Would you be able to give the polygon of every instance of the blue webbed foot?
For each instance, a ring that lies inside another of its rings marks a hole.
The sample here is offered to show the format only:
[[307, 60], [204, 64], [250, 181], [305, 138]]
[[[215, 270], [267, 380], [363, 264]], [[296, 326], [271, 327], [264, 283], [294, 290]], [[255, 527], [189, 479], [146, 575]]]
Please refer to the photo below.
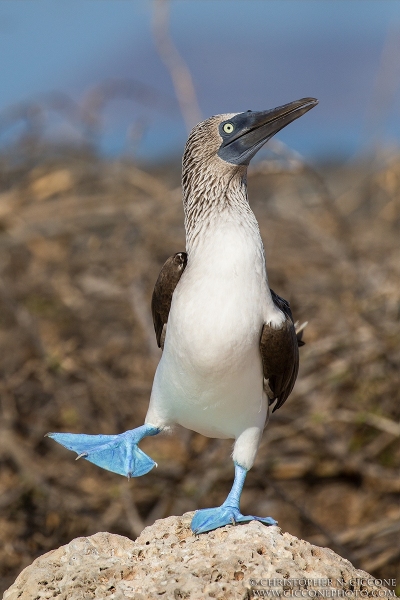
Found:
[[191, 528], [194, 534], [204, 533], [224, 526], [230, 524], [249, 522], [253, 520], [257, 520], [267, 525], [277, 525], [277, 521], [269, 517], [262, 518], [260, 517], [249, 515], [248, 516], [242, 515], [237, 507], [223, 504], [219, 507], [207, 509], [197, 510], [191, 522]]
[[277, 525], [277, 521], [268, 516], [264, 518], [251, 515], [242, 515], [239, 508], [240, 502], [240, 498], [247, 472], [247, 469], [235, 462], [235, 478], [232, 488], [225, 501], [220, 507], [198, 510], [193, 517], [191, 524], [191, 528], [194, 534], [199, 534], [214, 530], [229, 524], [244, 523], [254, 520], [260, 521], [266, 525]]
[[146, 436], [156, 435], [161, 430], [149, 424], [145, 425], [118, 435], [96, 435], [61, 433], [49, 433], [48, 436], [68, 449], [78, 453], [78, 458], [83, 458], [109, 471], [128, 477], [138, 477], [149, 472], [157, 464], [139, 448], [138, 444], [141, 439]]

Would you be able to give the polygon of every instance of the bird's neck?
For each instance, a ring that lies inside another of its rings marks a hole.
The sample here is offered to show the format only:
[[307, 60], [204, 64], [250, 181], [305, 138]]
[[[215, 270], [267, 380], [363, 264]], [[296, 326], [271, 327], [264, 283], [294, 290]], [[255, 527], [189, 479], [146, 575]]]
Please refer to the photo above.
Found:
[[186, 249], [189, 254], [211, 234], [213, 230], [221, 224], [229, 222], [248, 230], [256, 242], [262, 244], [257, 221], [254, 214], [249, 205], [247, 195], [247, 189], [246, 170], [242, 168], [217, 173], [211, 164], [211, 166], [197, 170], [193, 168], [188, 172], [183, 172], [182, 184], [183, 190], [183, 202], [185, 215]]

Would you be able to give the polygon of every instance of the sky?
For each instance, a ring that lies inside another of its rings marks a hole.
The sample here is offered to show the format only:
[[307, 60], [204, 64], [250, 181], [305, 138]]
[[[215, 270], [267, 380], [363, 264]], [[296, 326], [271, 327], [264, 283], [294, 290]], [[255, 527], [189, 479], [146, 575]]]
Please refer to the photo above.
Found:
[[[202, 117], [220, 113], [267, 109], [307, 96], [318, 97], [319, 106], [281, 132], [279, 138], [306, 157], [351, 156], [367, 147], [375, 136], [385, 143], [399, 144], [400, 138], [400, 0], [170, 0], [170, 34], [192, 77]], [[62, 93], [79, 105], [95, 87], [115, 79], [130, 83], [134, 99], [115, 98], [106, 103], [101, 112], [100, 147], [105, 154], [117, 155], [130, 150], [143, 159], [155, 159], [181, 153], [187, 134], [170, 76], [157, 51], [152, 30], [154, 3], [149, 0], [1, 0], [0, 5], [0, 145], [11, 132], [1, 128], [2, 116], [10, 107], [26, 101], [42, 102], [52, 92]], [[79, 134], [77, 124], [53, 114], [49, 119], [49, 135], [72, 139]]]

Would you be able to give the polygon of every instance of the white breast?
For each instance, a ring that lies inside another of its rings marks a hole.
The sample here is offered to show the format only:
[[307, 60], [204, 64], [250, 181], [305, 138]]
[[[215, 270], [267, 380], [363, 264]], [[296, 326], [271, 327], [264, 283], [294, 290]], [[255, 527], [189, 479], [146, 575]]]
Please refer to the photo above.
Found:
[[188, 264], [174, 294], [169, 317], [164, 350], [154, 381], [150, 410], [157, 411], [165, 418], [208, 436], [234, 438], [250, 426], [263, 427], [266, 418], [267, 404], [263, 391], [263, 377], [259, 343], [263, 322], [282, 318], [271, 301], [266, 277], [263, 246], [260, 237], [251, 229], [240, 223], [227, 220], [208, 230], [189, 256]]

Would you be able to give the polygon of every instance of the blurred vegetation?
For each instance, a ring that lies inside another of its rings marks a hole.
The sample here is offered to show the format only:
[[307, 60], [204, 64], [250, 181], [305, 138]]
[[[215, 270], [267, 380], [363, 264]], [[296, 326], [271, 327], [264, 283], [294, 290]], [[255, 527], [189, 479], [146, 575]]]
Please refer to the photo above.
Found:
[[[0, 154], [0, 591], [6, 588], [32, 559], [77, 537], [104, 530], [135, 538], [144, 526], [159, 518], [221, 503], [230, 489], [233, 473], [230, 442], [206, 438], [179, 428], [172, 434], [144, 440], [141, 447], [158, 462], [159, 467], [143, 478], [127, 481], [82, 460], [75, 464], [74, 455], [44, 437], [46, 431], [117, 433], [142, 424], [147, 409], [152, 380], [159, 356], [150, 315], [150, 297], [162, 263], [173, 253], [185, 249], [180, 187], [180, 166], [177, 162], [144, 169], [133, 159], [106, 160], [97, 156], [94, 130], [81, 124], [82, 143], [70, 145], [46, 141], [41, 126], [45, 113], [41, 107], [27, 106], [6, 117], [10, 123], [22, 118], [27, 123], [22, 137], [15, 137]], [[249, 194], [266, 247], [270, 286], [290, 301], [296, 320], [308, 320], [298, 382], [288, 402], [272, 417], [243, 493], [242, 510], [275, 517], [282, 528], [317, 545], [327, 545], [377, 577], [400, 579], [400, 422], [400, 154], [394, 151], [349, 164], [310, 168], [278, 142], [273, 142], [274, 159], [257, 164], [249, 173]], [[58, 98], [58, 110], [68, 106]]]

